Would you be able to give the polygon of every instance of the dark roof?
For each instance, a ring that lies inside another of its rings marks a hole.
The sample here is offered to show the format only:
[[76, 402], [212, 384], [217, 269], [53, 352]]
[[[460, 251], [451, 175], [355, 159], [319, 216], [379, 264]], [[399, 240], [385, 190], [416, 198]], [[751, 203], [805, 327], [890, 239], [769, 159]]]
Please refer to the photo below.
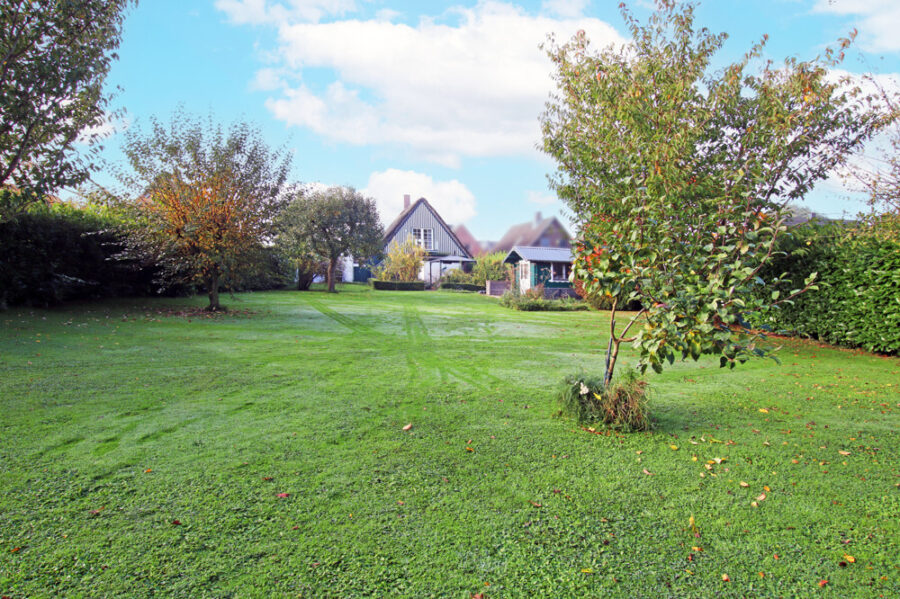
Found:
[[447, 232], [458, 247], [467, 253], [467, 258], [472, 258], [471, 254], [455, 234], [450, 226], [448, 226], [438, 213], [423, 196], [401, 212], [395, 220], [387, 227], [383, 241], [385, 244], [389, 242], [410, 216], [417, 208], [420, 204], [424, 204], [427, 209], [432, 213], [438, 222]]
[[493, 251], [508, 251], [517, 246], [535, 246], [540, 238], [549, 227], [555, 223], [566, 233], [566, 237], [569, 237], [568, 233], [565, 228], [556, 218], [551, 216], [547, 218], [527, 222], [512, 226], [502, 238], [493, 247]]
[[471, 255], [479, 255], [485, 253], [485, 251], [481, 245], [463, 224], [453, 226], [453, 232], [457, 237], [461, 241], [465, 244], [465, 248]]
[[523, 259], [532, 262], [562, 262], [569, 263], [575, 260], [571, 248], [560, 248], [529, 246], [515, 246], [508, 254], [504, 260], [504, 263], [515, 263]]

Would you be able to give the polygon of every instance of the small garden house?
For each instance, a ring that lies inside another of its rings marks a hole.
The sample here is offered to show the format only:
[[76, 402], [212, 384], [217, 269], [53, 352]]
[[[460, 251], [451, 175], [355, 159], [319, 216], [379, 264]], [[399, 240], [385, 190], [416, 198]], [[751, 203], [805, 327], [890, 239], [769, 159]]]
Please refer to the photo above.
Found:
[[515, 246], [509, 252], [503, 263], [514, 266], [513, 288], [521, 293], [543, 284], [545, 297], [575, 296], [573, 285], [569, 280], [573, 259], [571, 248], [538, 247], [532, 246]]

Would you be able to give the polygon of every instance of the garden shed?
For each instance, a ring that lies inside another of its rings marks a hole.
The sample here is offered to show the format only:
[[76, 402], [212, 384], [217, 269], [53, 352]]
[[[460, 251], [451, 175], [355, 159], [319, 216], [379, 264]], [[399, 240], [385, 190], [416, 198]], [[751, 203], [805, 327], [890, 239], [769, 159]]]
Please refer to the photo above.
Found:
[[514, 246], [504, 260], [504, 264], [511, 264], [514, 268], [513, 288], [521, 293], [543, 284], [545, 297], [575, 296], [573, 285], [569, 280], [573, 259], [571, 248], [540, 247], [532, 246]]

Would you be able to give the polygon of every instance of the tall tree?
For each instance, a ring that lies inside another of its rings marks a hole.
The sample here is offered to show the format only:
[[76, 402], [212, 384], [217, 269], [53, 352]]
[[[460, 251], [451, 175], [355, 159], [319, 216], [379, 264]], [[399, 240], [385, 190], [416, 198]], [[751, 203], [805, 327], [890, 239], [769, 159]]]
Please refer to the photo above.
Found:
[[[747, 328], [742, 316], [766, 303], [750, 290], [769, 283], [758, 278], [759, 269], [771, 257], [776, 239], [783, 230], [785, 204], [804, 195], [889, 118], [873, 110], [859, 89], [829, 79], [829, 69], [841, 61], [850, 38], [808, 63], [790, 57], [780, 66], [761, 60], [767, 36], [738, 62], [713, 72], [709, 64], [727, 37], [694, 25], [694, 4], [660, 0], [646, 25], [638, 22], [623, 4], [621, 10], [632, 39], [628, 46], [595, 51], [582, 31], [560, 46], [551, 37], [546, 49], [555, 66], [556, 92], [542, 118], [544, 150], [558, 162], [551, 184], [574, 212], [580, 228], [574, 272], [589, 293], [611, 298], [612, 322], [604, 381], [610, 385], [621, 343], [633, 343], [640, 353], [639, 369], [661, 370], [665, 361], [708, 354], [718, 355], [723, 366], [766, 353]], [[636, 300], [642, 308], [617, 330], [617, 310]], [[771, 302], [787, 300], [774, 293]]]
[[327, 274], [328, 292], [335, 292], [335, 272], [340, 257], [347, 256], [363, 259], [373, 256], [381, 250], [383, 233], [374, 200], [364, 196], [351, 187], [333, 187], [299, 194], [286, 208], [279, 220], [282, 224], [280, 238], [290, 243], [298, 255], [309, 252], [328, 262]]
[[168, 127], [154, 118], [149, 134], [135, 127], [127, 133], [123, 148], [133, 171], [123, 178], [133, 192], [132, 204], [136, 217], [130, 232], [129, 254], [161, 264], [165, 279], [201, 283], [209, 296], [209, 310], [220, 310], [219, 287], [231, 288], [251, 268], [261, 246], [270, 237], [274, 218], [285, 202], [291, 188], [286, 182], [291, 161], [290, 155], [281, 150], [270, 150], [257, 129], [243, 122], [235, 123], [226, 131], [209, 120], [203, 121], [177, 111]]
[[21, 191], [20, 200], [24, 206], [61, 187], [80, 184], [87, 178], [92, 152], [79, 158], [75, 145], [78, 140], [95, 142], [97, 135], [88, 131], [104, 123], [109, 96], [103, 93], [103, 85], [119, 45], [126, 8], [136, 0], [3, 0], [0, 4], [0, 187], [11, 186]]

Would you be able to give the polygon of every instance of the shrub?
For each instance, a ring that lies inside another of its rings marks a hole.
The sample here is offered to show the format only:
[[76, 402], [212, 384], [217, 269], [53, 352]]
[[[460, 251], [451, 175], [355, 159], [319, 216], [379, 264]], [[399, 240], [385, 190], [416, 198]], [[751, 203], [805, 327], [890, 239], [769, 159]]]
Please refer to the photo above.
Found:
[[453, 268], [445, 271], [440, 280], [440, 286], [444, 288], [444, 284], [454, 284], [473, 285], [473, 278], [471, 274], [465, 272], [461, 269], [457, 268]]
[[389, 248], [382, 265], [373, 272], [374, 278], [381, 281], [416, 281], [422, 268], [426, 253], [424, 248], [416, 244], [411, 235], [402, 244], [395, 240]]
[[787, 282], [773, 293], [782, 297], [787, 296], [812, 272], [819, 272], [819, 290], [805, 294], [754, 319], [757, 326], [793, 334], [805, 335], [838, 345], [885, 353], [900, 353], [900, 242], [888, 236], [870, 234], [866, 228], [849, 228], [845, 225], [825, 226], [807, 226], [795, 229], [781, 241], [779, 248], [782, 253], [759, 275], [765, 278], [789, 272]]
[[442, 281], [440, 284], [440, 289], [451, 290], [455, 290], [477, 292], [485, 291], [485, 287], [482, 285]]
[[160, 289], [153, 281], [155, 270], [152, 265], [141, 266], [133, 262], [115, 260], [114, 256], [122, 250], [122, 236], [116, 232], [122, 221], [110, 209], [94, 206], [80, 207], [61, 203], [52, 205], [36, 204], [30, 210], [0, 224], [0, 305], [19, 305], [50, 306], [68, 300], [134, 295], [141, 295], [184, 290], [172, 288]]
[[504, 252], [496, 252], [476, 257], [476, 262], [472, 269], [470, 276], [471, 282], [485, 287], [487, 280], [498, 281], [503, 281], [510, 280], [510, 267], [502, 262], [506, 255]]
[[554, 299], [556, 300], [545, 299], [541, 297], [535, 298], [519, 294], [513, 290], [509, 290], [501, 296], [500, 302], [502, 306], [521, 311], [585, 311], [589, 309], [588, 305], [583, 301], [570, 298]]
[[639, 378], [635, 371], [628, 371], [623, 378], [612, 382], [607, 388], [602, 377], [589, 377], [582, 375], [571, 375], [565, 378], [559, 397], [561, 405], [561, 413], [572, 417], [582, 424], [602, 424], [627, 432], [648, 430], [651, 426], [647, 401], [647, 382]]
[[369, 283], [375, 290], [413, 291], [424, 291], [425, 287], [424, 281], [387, 281], [374, 279], [370, 279]]

